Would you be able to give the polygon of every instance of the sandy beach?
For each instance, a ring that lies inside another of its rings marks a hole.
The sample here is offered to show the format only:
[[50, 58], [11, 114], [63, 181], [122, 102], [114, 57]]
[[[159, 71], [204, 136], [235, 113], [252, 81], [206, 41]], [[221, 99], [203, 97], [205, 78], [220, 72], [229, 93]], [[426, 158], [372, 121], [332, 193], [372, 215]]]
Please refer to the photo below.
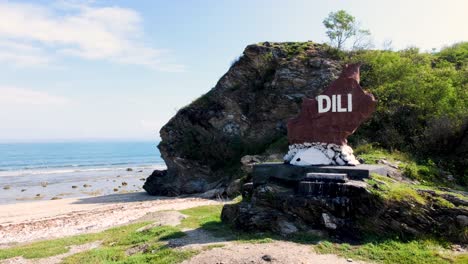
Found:
[[150, 196], [143, 192], [136, 193], [114, 194], [93, 197], [69, 198], [58, 200], [39, 201], [0, 205], [0, 247], [7, 247], [15, 243], [21, 243], [44, 239], [55, 238], [79, 234], [102, 231], [108, 228], [133, 222], [143, 217], [149, 213], [168, 210], [179, 210], [204, 205], [217, 204], [222, 202], [198, 198], [167, 198]]

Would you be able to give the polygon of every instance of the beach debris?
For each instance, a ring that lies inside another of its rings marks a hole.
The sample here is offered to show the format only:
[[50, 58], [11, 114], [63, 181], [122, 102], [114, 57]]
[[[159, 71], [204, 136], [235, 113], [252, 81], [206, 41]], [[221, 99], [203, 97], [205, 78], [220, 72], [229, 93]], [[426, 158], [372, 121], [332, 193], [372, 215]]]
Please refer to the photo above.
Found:
[[118, 192], [119, 191], [118, 188], [114, 188], [113, 190], [114, 192]]
[[58, 200], [63, 198], [55, 196], [50, 199], [52, 200]]
[[3, 187], [4, 190], [8, 190], [12, 187], [9, 185], [7, 185]]
[[93, 186], [89, 184], [84, 184], [83, 186], [84, 188], [91, 187]]
[[22, 189], [21, 192], [24, 192], [28, 189]]
[[75, 185], [74, 185], [70, 187], [73, 189], [75, 189], [79, 187]]
[[272, 257], [269, 255], [263, 255], [262, 258], [264, 261], [271, 262], [272, 261]]
[[131, 168], [127, 168], [126, 171], [133, 171], [133, 169]]
[[127, 186], [129, 184], [126, 182], [122, 182], [122, 186]]
[[43, 187], [47, 187], [48, 186], [48, 182], [44, 181], [45, 182], [41, 182], [40, 185]]

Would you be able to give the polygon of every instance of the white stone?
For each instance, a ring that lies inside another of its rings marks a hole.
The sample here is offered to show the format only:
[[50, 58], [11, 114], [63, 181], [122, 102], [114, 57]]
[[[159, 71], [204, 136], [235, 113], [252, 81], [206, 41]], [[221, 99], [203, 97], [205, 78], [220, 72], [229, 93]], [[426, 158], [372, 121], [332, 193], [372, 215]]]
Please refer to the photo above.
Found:
[[300, 166], [319, 165], [330, 165], [333, 161], [329, 158], [321, 151], [313, 147], [311, 148], [299, 151], [297, 153], [292, 159], [289, 164]]
[[326, 153], [326, 154], [330, 159], [334, 159], [333, 158], [335, 155], [335, 151], [334, 151], [331, 149], [327, 148]]
[[337, 228], [337, 225], [333, 222], [331, 217], [327, 214], [326, 213], [322, 213], [322, 219], [326, 228], [330, 229], [334, 229], [333, 230]]
[[342, 166], [346, 164], [346, 162], [342, 160], [342, 159], [338, 157], [339, 158], [335, 158], [337, 159], [335, 160], [338, 165]]

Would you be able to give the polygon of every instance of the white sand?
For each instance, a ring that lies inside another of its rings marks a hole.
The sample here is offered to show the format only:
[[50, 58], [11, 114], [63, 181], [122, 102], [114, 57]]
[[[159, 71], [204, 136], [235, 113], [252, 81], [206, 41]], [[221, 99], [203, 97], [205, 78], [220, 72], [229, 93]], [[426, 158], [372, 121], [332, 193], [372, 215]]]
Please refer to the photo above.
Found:
[[56, 238], [84, 233], [97, 232], [116, 226], [129, 223], [142, 217], [148, 213], [166, 210], [180, 210], [197, 206], [222, 203], [218, 201], [196, 198], [166, 198], [149, 196], [145, 193], [131, 193], [83, 198], [75, 198], [4, 205], [0, 205], [0, 248], [19, 242], [29, 242], [34, 240]]

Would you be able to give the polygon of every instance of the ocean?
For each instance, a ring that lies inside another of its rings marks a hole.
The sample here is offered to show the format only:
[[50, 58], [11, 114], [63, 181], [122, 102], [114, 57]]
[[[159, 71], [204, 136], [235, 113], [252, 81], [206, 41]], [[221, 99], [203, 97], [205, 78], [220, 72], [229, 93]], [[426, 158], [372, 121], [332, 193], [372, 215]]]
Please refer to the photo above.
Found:
[[61, 194], [58, 198], [77, 197], [89, 195], [104, 195], [119, 192], [129, 192], [140, 191], [145, 178], [155, 169], [164, 169], [165, 165], [156, 146], [157, 142], [146, 141], [148, 142], [78, 142], [56, 143], [22, 143], [0, 144], [0, 203], [9, 203], [21, 201], [49, 199]]

